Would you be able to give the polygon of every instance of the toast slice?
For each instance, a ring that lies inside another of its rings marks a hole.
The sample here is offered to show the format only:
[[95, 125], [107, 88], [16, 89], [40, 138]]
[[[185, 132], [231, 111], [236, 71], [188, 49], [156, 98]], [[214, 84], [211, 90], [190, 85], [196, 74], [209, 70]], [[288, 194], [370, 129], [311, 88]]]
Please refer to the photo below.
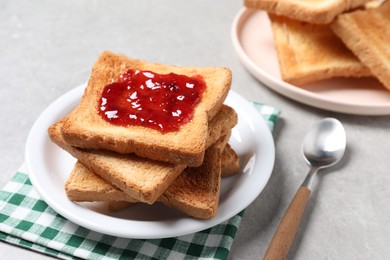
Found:
[[108, 211], [109, 210], [113, 212], [119, 211], [125, 209], [134, 204], [133, 202], [123, 201], [108, 201], [107, 204]]
[[[125, 192], [131, 197], [143, 202], [151, 204], [164, 192], [173, 181], [187, 166], [180, 164], [180, 165], [157, 161], [139, 157], [134, 154], [119, 154], [111, 151], [90, 149], [90, 150], [77, 148], [69, 145], [63, 137], [61, 130], [63, 126], [63, 118], [51, 126], [48, 130], [49, 136], [53, 142], [79, 160], [92, 171], [99, 175], [107, 182], [115, 185]], [[222, 136], [230, 132], [231, 128], [237, 123], [237, 115], [233, 109], [224, 105], [219, 112], [210, 123], [209, 133], [205, 134], [208, 138], [206, 145], [207, 147], [211, 145]]]
[[77, 161], [70, 174], [66, 182], [65, 186], [65, 190], [67, 195], [70, 200], [79, 202], [86, 201], [125, 201], [129, 202], [134, 203], [139, 201], [130, 196], [115, 186], [107, 182], [103, 179], [97, 175], [92, 172], [85, 166], [79, 161]]
[[[232, 75], [229, 69], [221, 67], [180, 67], [147, 62], [128, 58], [125, 56], [106, 51], [101, 54], [93, 67], [91, 76], [80, 103], [64, 121], [62, 131], [65, 141], [72, 146], [89, 149], [100, 149], [109, 150], [124, 154], [134, 153], [141, 157], [177, 164], [182, 164], [190, 166], [198, 166], [202, 163], [207, 141], [208, 123], [220, 110], [230, 88]], [[125, 127], [112, 124], [103, 119], [98, 113], [103, 91], [106, 85], [118, 81], [120, 77], [130, 69], [138, 71], [149, 71], [165, 75], [171, 73], [193, 77], [201, 76], [206, 84], [206, 88], [202, 94], [200, 101], [194, 108], [193, 117], [190, 121], [184, 124], [176, 131], [163, 133], [158, 130], [143, 126], [131, 125]]]
[[276, 49], [282, 78], [285, 81], [295, 85], [301, 85], [316, 81], [337, 77], [362, 77], [371, 75], [370, 70], [360, 62], [357, 58], [342, 42], [332, 31], [329, 25], [319, 25], [311, 24], [290, 19], [286, 17], [269, 14]]
[[221, 177], [227, 177], [232, 176], [238, 173], [240, 168], [240, 163], [239, 158], [235, 151], [232, 148], [229, 143], [227, 144], [226, 144], [225, 148], [222, 153], [222, 157], [221, 168], [222, 166], [221, 173]]
[[244, 0], [244, 5], [249, 8], [265, 10], [266, 11], [274, 14], [288, 17], [295, 20], [302, 21], [314, 24], [328, 24], [332, 22], [338, 14], [354, 9], [363, 5], [371, 0], [318, 0], [314, 1], [310, 0]]
[[383, 4], [383, 2], [387, 1], [385, 0], [374, 0], [367, 2], [365, 5], [365, 9], [377, 8]]
[[[161, 196], [158, 200], [169, 206], [177, 209], [191, 216], [199, 218], [209, 218], [215, 215], [218, 203], [222, 165], [236, 164], [227, 160], [235, 160], [235, 156], [221, 156], [221, 150], [226, 142], [228, 137], [226, 136], [218, 141], [207, 150], [204, 162], [200, 167], [192, 168], [186, 168], [182, 174], [175, 180]], [[65, 185], [66, 194], [70, 200], [79, 202], [92, 201], [104, 201], [109, 202], [109, 208], [114, 211], [123, 209], [138, 201], [132, 198], [115, 186], [108, 183], [88, 169], [79, 161], [77, 161]], [[222, 153], [228, 148], [228, 155], [236, 152], [230, 147], [226, 146]]]
[[159, 199], [162, 203], [172, 208], [177, 209], [186, 214], [193, 217], [203, 219], [209, 219], [216, 215], [219, 201], [221, 176], [221, 172], [222, 152], [228, 140], [230, 135], [226, 135], [222, 137], [214, 144], [210, 148], [206, 150], [205, 159], [200, 167], [189, 167], [172, 183]]
[[[91, 171], [79, 161], [77, 161], [66, 182], [65, 188], [68, 198], [73, 201], [82, 202], [105, 201], [112, 202], [117, 201], [115, 202], [121, 201], [131, 203], [140, 202], [133, 198], [115, 186], [107, 182], [96, 174]], [[237, 155], [230, 145], [226, 144], [221, 157], [221, 177], [227, 177], [236, 174], [239, 170], [239, 159]], [[122, 208], [120, 205], [118, 208]]]
[[385, 1], [380, 7], [366, 10], [360, 10], [340, 15], [331, 26], [336, 35], [339, 36], [349, 49], [368, 67], [369, 67], [373, 74], [386, 88], [390, 89], [390, 26], [390, 1]]

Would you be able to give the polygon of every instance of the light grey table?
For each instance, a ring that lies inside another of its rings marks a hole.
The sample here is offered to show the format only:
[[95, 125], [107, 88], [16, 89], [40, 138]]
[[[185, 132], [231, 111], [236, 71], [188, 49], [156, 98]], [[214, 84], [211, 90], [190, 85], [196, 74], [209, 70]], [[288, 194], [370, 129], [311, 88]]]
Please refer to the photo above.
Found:
[[[276, 160], [272, 176], [263, 192], [247, 209], [230, 253], [230, 259], [258, 259], [263, 255], [281, 217], [308, 169], [299, 153], [301, 142], [309, 126], [322, 117], [331, 116], [341, 119], [347, 132], [348, 148], [345, 156], [340, 164], [320, 174], [320, 180], [310, 201], [289, 256], [292, 259], [388, 259], [390, 255], [390, 130], [390, 118], [357, 116], [333, 113], [316, 109], [291, 101], [267, 88], [248, 73], [239, 61], [232, 46], [230, 32], [233, 19], [242, 6], [242, 1], [223, 0], [173, 1], [144, 0], [140, 1], [128, 0], [102, 1], [98, 0], [55, 1], [2, 0], [0, 4], [0, 134], [1, 170], [0, 187], [4, 186], [24, 160], [24, 147], [28, 132], [39, 114], [56, 98], [87, 80], [93, 63], [102, 50], [110, 50], [146, 60], [188, 66], [203, 65], [228, 66], [233, 72], [233, 89], [245, 97], [280, 108], [283, 112], [274, 133], [276, 145]], [[0, 242], [0, 259], [45, 259], [43, 255]]]

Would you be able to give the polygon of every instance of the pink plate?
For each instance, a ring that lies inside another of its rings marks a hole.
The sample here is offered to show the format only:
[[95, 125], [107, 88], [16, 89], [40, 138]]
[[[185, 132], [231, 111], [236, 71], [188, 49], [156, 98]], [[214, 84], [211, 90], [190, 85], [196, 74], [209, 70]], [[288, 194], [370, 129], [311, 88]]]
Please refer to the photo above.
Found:
[[262, 82], [275, 91], [287, 97], [299, 102], [315, 107], [332, 111], [360, 115], [390, 115], [390, 91], [385, 88], [380, 82], [373, 78], [364, 78], [360, 79], [346, 78], [336, 78], [309, 84], [299, 87], [292, 85], [281, 80], [276, 53], [273, 42], [273, 38], [270, 23], [266, 12], [258, 10], [252, 10], [244, 8], [237, 14], [232, 27], [232, 38], [234, 47], [241, 61], [248, 71]]

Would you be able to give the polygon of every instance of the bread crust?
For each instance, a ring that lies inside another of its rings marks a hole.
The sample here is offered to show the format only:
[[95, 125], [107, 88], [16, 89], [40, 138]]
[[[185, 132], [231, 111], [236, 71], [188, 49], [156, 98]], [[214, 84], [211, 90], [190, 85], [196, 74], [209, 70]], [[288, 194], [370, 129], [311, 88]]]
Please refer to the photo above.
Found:
[[331, 26], [332, 29], [353, 52], [366, 66], [368, 66], [374, 75], [386, 88], [390, 89], [390, 50], [389, 46], [390, 42], [390, 1], [385, 1], [380, 7], [366, 10], [360, 10], [340, 15]]
[[[91, 202], [95, 201], [110, 202], [123, 202], [124, 204], [115, 205], [117, 203], [112, 203], [113, 208], [114, 207], [118, 206], [116, 210], [127, 207], [126, 202], [129, 204], [139, 202], [139, 201], [133, 198], [115, 186], [107, 182], [96, 174], [91, 171], [79, 161], [77, 161], [68, 178], [65, 185], [66, 194], [71, 201], [84, 202], [88, 201]], [[222, 152], [221, 163], [221, 177], [229, 177], [239, 172], [239, 158], [236, 153], [230, 145], [227, 144]]]
[[163, 203], [168, 206], [179, 210], [190, 216], [201, 219], [208, 219], [214, 217], [217, 213], [218, 205], [219, 203], [222, 162], [222, 152], [229, 138], [229, 136], [222, 137], [206, 151], [205, 159], [200, 167], [188, 168], [172, 183], [159, 199]]
[[73, 168], [71, 173], [65, 184], [65, 190], [67, 195], [70, 200], [75, 201], [118, 201], [137, 202], [137, 200], [127, 194], [115, 186], [110, 184], [103, 179], [97, 176], [96, 174], [92, 175], [89, 169], [83, 165], [80, 161], [78, 160]]
[[[230, 154], [235, 153], [231, 147], [225, 146], [229, 135], [225, 135], [208, 149], [203, 164], [199, 167], [185, 169], [183, 173], [178, 177], [158, 199], [166, 205], [181, 211], [186, 214], [196, 218], [205, 219], [211, 218], [216, 215], [219, 199], [221, 171], [222, 167], [234, 164], [235, 158], [230, 156], [222, 156], [223, 153]], [[80, 202], [91, 201], [99, 201], [108, 202], [109, 208], [113, 210], [121, 210], [139, 201], [130, 197], [115, 186], [105, 181], [100, 177], [91, 171], [79, 161], [77, 161], [65, 185], [65, 189], [69, 199]]]
[[303, 21], [315, 24], [328, 24], [332, 22], [338, 14], [348, 11], [363, 5], [370, 0], [295, 0], [244, 0], [244, 5], [249, 8], [261, 9], [273, 14], [285, 16], [299, 21]]
[[[154, 203], [157, 199], [168, 187], [174, 180], [187, 166], [182, 164], [174, 164], [158, 161], [153, 161], [149, 159], [136, 156], [135, 154], [119, 154], [111, 151], [103, 150], [84, 149], [73, 147], [66, 142], [61, 131], [65, 117], [48, 128], [48, 132], [50, 139], [60, 147], [79, 160], [92, 171], [97, 174], [107, 182], [116, 186], [125, 192], [131, 197], [143, 202], [150, 204]], [[224, 104], [219, 112], [210, 123], [209, 133], [205, 135], [207, 136], [207, 145], [211, 145], [223, 135], [226, 135], [237, 123], [237, 115], [233, 109]]]
[[[149, 159], [192, 166], [198, 166], [202, 163], [207, 141], [208, 122], [218, 113], [228, 93], [231, 83], [231, 72], [228, 68], [216, 67], [180, 67], [147, 62], [128, 58], [122, 55], [106, 51], [101, 54], [93, 67], [91, 76], [80, 103], [64, 122], [62, 130], [65, 141], [72, 146], [90, 149], [102, 149], [109, 150], [124, 154], [133, 153]], [[207, 86], [202, 96], [200, 103], [195, 107], [193, 119], [180, 127], [178, 131], [164, 133], [147, 127], [135, 126], [122, 127], [111, 124], [100, 117], [97, 112], [98, 104], [104, 87], [129, 69], [148, 70], [161, 74], [173, 73], [190, 76], [201, 75], [204, 79]]]
[[277, 51], [278, 60], [282, 78], [285, 81], [295, 85], [303, 85], [308, 83], [335, 77], [366, 77], [372, 75], [371, 71], [363, 64], [356, 57], [333, 32], [329, 25], [321, 25], [311, 24], [290, 19], [286, 17], [269, 14], [271, 22], [275, 46]]
[[221, 173], [221, 177], [227, 177], [232, 176], [238, 173], [240, 169], [240, 163], [238, 155], [236, 153], [230, 145], [230, 143], [226, 144], [225, 148], [222, 153], [222, 161], [221, 168], [222, 166]]

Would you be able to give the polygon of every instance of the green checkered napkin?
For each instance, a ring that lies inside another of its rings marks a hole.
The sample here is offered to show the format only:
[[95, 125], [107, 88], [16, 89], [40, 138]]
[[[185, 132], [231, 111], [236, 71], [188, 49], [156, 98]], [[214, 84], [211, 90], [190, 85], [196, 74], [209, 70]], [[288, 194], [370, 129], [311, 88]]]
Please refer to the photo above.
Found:
[[[115, 237], [98, 233], [79, 226], [69, 221], [58, 214], [45, 203], [34, 189], [26, 173], [26, 169], [22, 167], [0, 192], [0, 239], [4, 241], [63, 259], [181, 259], [185, 258], [226, 259], [243, 215], [244, 210], [227, 221], [209, 229], [192, 234], [178, 237], [161, 239], [128, 239]], [[279, 110], [259, 103], [254, 103], [256, 108], [266, 120], [271, 130], [278, 117]]]

